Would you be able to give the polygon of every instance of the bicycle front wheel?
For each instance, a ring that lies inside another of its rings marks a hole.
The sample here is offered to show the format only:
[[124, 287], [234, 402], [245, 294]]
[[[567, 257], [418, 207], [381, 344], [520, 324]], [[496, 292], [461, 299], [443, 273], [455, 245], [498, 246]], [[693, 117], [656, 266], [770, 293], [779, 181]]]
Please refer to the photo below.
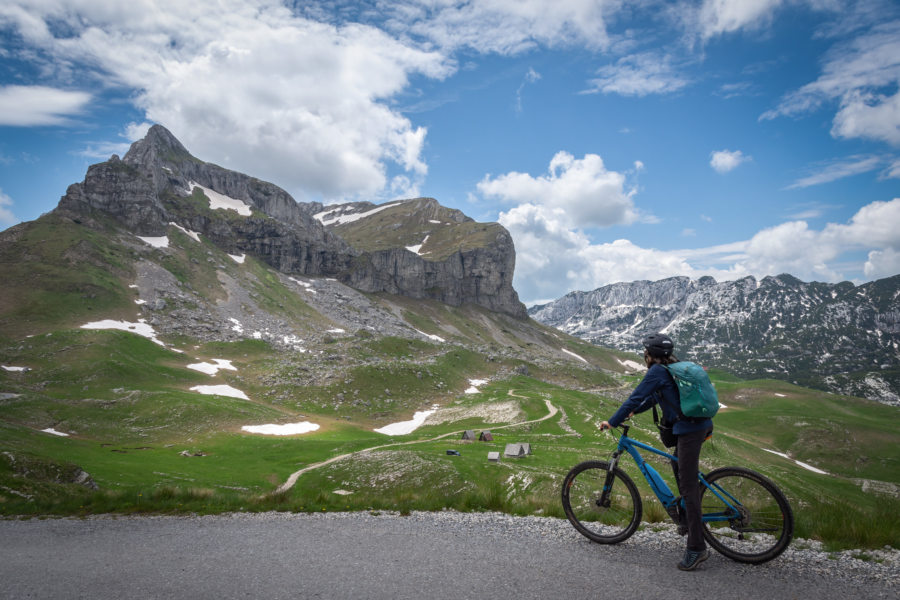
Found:
[[701, 503], [704, 519], [704, 537], [709, 544], [720, 553], [735, 561], [757, 564], [772, 560], [783, 552], [790, 543], [793, 533], [793, 514], [786, 497], [769, 479], [751, 470], [738, 467], [728, 467], [715, 470], [704, 476], [709, 487], [702, 486]]
[[576, 465], [565, 477], [562, 489], [562, 503], [567, 518], [579, 532], [594, 542], [609, 544], [621, 542], [631, 536], [639, 525], [642, 513], [642, 505], [636, 486], [626, 474], [617, 468], [613, 470], [608, 494], [604, 497], [603, 490], [609, 471], [608, 463], [601, 461], [588, 461]]

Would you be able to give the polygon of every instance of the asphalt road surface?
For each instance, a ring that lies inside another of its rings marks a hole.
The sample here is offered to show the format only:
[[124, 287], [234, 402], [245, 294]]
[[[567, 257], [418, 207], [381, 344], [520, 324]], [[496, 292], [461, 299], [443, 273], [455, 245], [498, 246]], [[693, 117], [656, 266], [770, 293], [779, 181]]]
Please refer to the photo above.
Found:
[[800, 562], [786, 555], [762, 566], [741, 565], [715, 554], [695, 572], [685, 573], [675, 569], [682, 550], [682, 538], [647, 532], [616, 546], [593, 545], [560, 520], [484, 515], [414, 513], [409, 516], [363, 514], [303, 515], [270, 513], [196, 517], [106, 517], [86, 519], [0, 520], [0, 598], [89, 598], [93, 599], [202, 598], [469, 599], [647, 599], [710, 598], [759, 599], [898, 598], [896, 574], [847, 574], [836, 560]]

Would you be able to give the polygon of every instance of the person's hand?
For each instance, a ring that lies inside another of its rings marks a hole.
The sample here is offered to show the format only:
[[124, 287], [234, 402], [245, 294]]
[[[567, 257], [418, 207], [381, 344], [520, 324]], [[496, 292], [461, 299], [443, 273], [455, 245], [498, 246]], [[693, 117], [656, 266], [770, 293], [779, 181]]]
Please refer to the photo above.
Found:
[[600, 425], [600, 431], [604, 431], [612, 428], [609, 422], [607, 421], [603, 421]]

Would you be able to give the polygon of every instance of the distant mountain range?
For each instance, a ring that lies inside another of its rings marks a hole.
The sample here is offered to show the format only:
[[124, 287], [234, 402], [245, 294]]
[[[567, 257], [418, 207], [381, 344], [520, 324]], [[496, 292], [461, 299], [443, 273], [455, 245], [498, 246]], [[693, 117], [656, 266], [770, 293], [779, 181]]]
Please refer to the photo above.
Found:
[[717, 282], [708, 276], [695, 281], [685, 277], [611, 284], [589, 292], [575, 291], [551, 303], [532, 307], [527, 311], [532, 318], [590, 342], [623, 350], [641, 351], [640, 339], [651, 332], [666, 332], [676, 340], [678, 355], [749, 378], [777, 378], [828, 391], [863, 397], [895, 405], [900, 402], [900, 275], [857, 286], [851, 283], [806, 283], [786, 274], [759, 280], [749, 277], [735, 281]]

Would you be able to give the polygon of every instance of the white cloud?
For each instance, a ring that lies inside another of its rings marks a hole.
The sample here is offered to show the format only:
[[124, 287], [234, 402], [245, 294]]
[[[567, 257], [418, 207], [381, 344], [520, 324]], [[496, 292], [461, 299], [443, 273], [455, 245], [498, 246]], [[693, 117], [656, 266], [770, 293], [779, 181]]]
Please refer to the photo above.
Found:
[[864, 266], [864, 272], [867, 278], [874, 279], [882, 278], [892, 276], [900, 273], [900, 251], [888, 247], [887, 249], [874, 251], [870, 252], [867, 260]]
[[535, 83], [541, 79], [541, 75], [532, 68], [529, 69], [518, 88], [516, 94], [516, 112], [519, 113], [523, 112], [522, 95], [525, 85]]
[[[900, 146], [900, 97], [896, 91], [900, 78], [900, 21], [893, 21], [874, 26], [865, 33], [835, 47], [828, 53], [819, 78], [786, 95], [777, 107], [762, 114], [760, 120], [799, 115], [819, 109], [824, 103], [838, 101], [841, 106], [834, 119], [832, 133], [834, 137], [875, 139]], [[886, 95], [885, 90], [893, 91], [894, 95]]]
[[414, 1], [385, 3], [378, 8], [387, 11], [390, 17], [387, 24], [399, 33], [411, 33], [425, 38], [448, 52], [467, 47], [483, 53], [516, 54], [539, 45], [554, 47], [577, 45], [593, 49], [607, 49], [611, 43], [606, 22], [623, 6], [619, 0], [481, 0], [477, 2], [466, 0], [446, 0], [434, 1], [412, 0]]
[[43, 86], [29, 86], [12, 85], [0, 87], [0, 126], [48, 126], [63, 125], [71, 122], [71, 117], [80, 114], [91, 100], [91, 95], [85, 92], [64, 90]]
[[736, 151], [723, 150], [711, 152], [710, 166], [719, 173], [724, 174], [734, 169], [742, 163], [752, 160], [751, 156], [746, 156], [739, 150]]
[[670, 56], [649, 52], [620, 58], [615, 65], [609, 65], [596, 70], [597, 77], [588, 81], [589, 87], [584, 93], [613, 93], [625, 96], [645, 96], [651, 94], [664, 94], [678, 91], [688, 84], [688, 80], [676, 73]]
[[895, 146], [900, 146], [900, 91], [890, 96], [862, 92], [858, 90], [853, 90], [845, 95], [842, 101], [841, 108], [835, 116], [831, 132], [834, 137], [849, 138], [863, 138], [883, 141]]
[[882, 176], [884, 178], [900, 178], [900, 159], [892, 159], [892, 160], [888, 167], [885, 171]]
[[[719, 280], [731, 280], [750, 275], [758, 277], [788, 273], [808, 281], [839, 281], [847, 277], [843, 269], [852, 268], [854, 277], [863, 275], [868, 278], [884, 277], [900, 273], [900, 220], [900, 198], [887, 202], [874, 202], [861, 208], [847, 223], [826, 225], [822, 230], [811, 229], [805, 221], [792, 221], [761, 230], [748, 240], [706, 248], [664, 250], [641, 247], [624, 238], [608, 243], [595, 243], [584, 233], [566, 227], [553, 216], [534, 207], [501, 213], [499, 221], [510, 230], [516, 244], [517, 258], [515, 286], [522, 299], [529, 304], [559, 297], [559, 290], [590, 290], [613, 282], [645, 279], [656, 280], [677, 275], [694, 277], [709, 275]], [[851, 262], [847, 255], [860, 250], [869, 250], [866, 261]]]
[[607, 170], [600, 155], [587, 154], [580, 160], [568, 153], [561, 151], [554, 156], [550, 163], [547, 174], [536, 177], [526, 173], [512, 172], [493, 178], [486, 176], [477, 186], [479, 192], [486, 197], [494, 198], [506, 203], [518, 205], [508, 213], [507, 218], [528, 221], [537, 218], [542, 221], [558, 223], [562, 227], [571, 229], [589, 227], [601, 227], [634, 222], [639, 217], [632, 200], [632, 192], [625, 190], [626, 178], [624, 174]]
[[13, 213], [9, 207], [12, 207], [13, 203], [12, 199], [0, 189], [0, 224], [5, 225], [11, 225], [20, 221]]
[[18, 1], [0, 13], [0, 24], [12, 22], [27, 44], [51, 58], [44, 69], [55, 69], [61, 78], [75, 65], [104, 84], [135, 90], [135, 103], [144, 110], [146, 120], [165, 124], [196, 156], [276, 182], [300, 197], [320, 197], [326, 200], [376, 195], [389, 187], [392, 170], [420, 180], [428, 170], [421, 156], [426, 132], [392, 107], [391, 100], [407, 87], [414, 74], [443, 79], [456, 67], [443, 54], [400, 42], [374, 27], [357, 24], [333, 26], [293, 16], [288, 8], [273, 0], [179, 2], [175, 0], [159, 0], [149, 7], [144, 3], [118, 3], [81, 0], [49, 0], [38, 5]]
[[751, 29], [761, 27], [771, 22], [775, 10], [782, 4], [782, 0], [704, 0], [697, 17], [700, 33], [704, 39], [727, 33], [731, 33], [743, 29]]
[[825, 163], [816, 166], [814, 172], [797, 180], [785, 189], [792, 189], [803, 188], [826, 183], [867, 172], [880, 168], [885, 164], [885, 158], [878, 156], [853, 156], [843, 159]]

